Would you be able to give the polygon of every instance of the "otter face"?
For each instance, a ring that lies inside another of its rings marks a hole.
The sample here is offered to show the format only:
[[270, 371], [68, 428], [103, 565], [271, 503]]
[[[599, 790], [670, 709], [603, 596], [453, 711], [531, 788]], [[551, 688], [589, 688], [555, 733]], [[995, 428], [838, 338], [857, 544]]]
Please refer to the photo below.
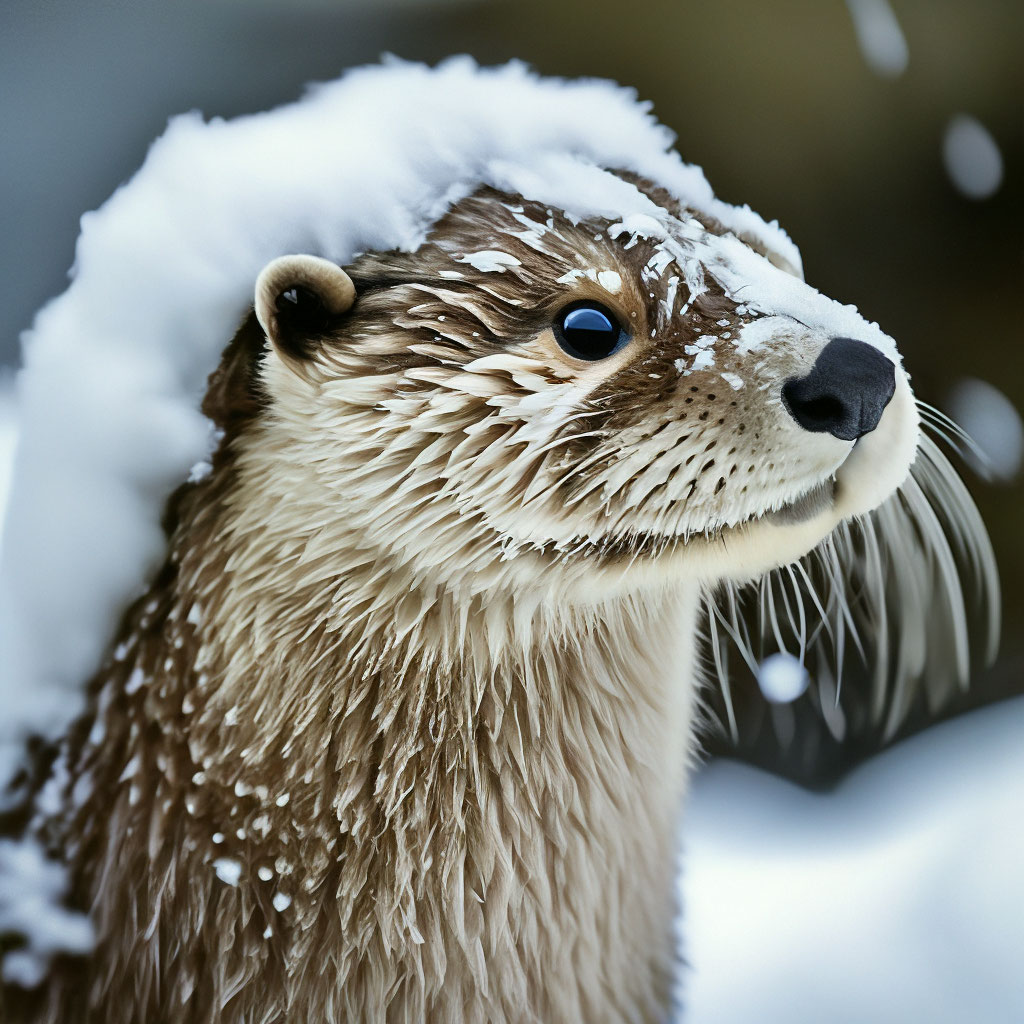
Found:
[[894, 344], [878, 328], [808, 287], [782, 258], [677, 205], [666, 193], [637, 182], [635, 215], [585, 220], [487, 188], [455, 204], [416, 253], [367, 254], [344, 271], [307, 256], [277, 261], [262, 276], [257, 312], [274, 345], [262, 370], [278, 444], [313, 467], [325, 500], [362, 539], [427, 572], [481, 573], [488, 564], [594, 568], [634, 579], [682, 572], [701, 580], [749, 577], [801, 557], [845, 519], [874, 509], [902, 483], [913, 460], [919, 435], [916, 405]]

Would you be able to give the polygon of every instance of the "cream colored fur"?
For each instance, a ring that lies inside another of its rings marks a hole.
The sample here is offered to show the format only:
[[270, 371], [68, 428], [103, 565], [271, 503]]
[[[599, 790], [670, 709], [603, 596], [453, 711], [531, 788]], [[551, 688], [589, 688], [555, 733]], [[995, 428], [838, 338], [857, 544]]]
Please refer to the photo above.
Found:
[[[827, 339], [793, 320], [774, 325], [775, 344], [753, 352], [724, 344], [714, 373], [688, 370], [687, 346], [709, 328], [739, 333], [755, 319], [714, 289], [685, 305], [670, 263], [656, 279], [639, 271], [661, 256], [652, 244], [627, 244], [601, 222], [583, 225], [494, 193], [460, 202], [420, 253], [369, 255], [346, 271], [291, 256], [261, 276], [255, 307], [272, 343], [257, 365], [258, 409], [230, 428], [210, 478], [183, 494], [164, 571], [126, 620], [119, 644], [97, 681], [93, 717], [65, 747], [62, 764], [73, 789], [64, 818], [41, 825], [74, 868], [77, 898], [92, 911], [100, 941], [90, 962], [58, 973], [26, 1021], [206, 1024], [408, 1021], [590, 1023], [664, 1020], [675, 966], [673, 878], [698, 697], [696, 618], [706, 588], [722, 578], [747, 578], [802, 556], [844, 519], [878, 504], [905, 477], [916, 442], [917, 416], [904, 373], [877, 444], [863, 448], [797, 427], [777, 397], [781, 381], [808, 368]], [[629, 326], [634, 341], [611, 359], [584, 366], [560, 350], [549, 326], [558, 309], [579, 298], [600, 298]], [[276, 324], [276, 294], [297, 284], [317, 292], [336, 325], [298, 356]], [[496, 246], [496, 236], [515, 249], [515, 263], [492, 272], [468, 265], [465, 254]], [[824, 507], [798, 522], [776, 513], [820, 488]]]
[[[337, 938], [329, 944], [338, 1020], [537, 1021], [657, 1020], [663, 1014], [672, 968], [676, 831], [690, 749], [695, 589], [671, 584], [628, 597], [601, 595], [568, 604], [543, 579], [510, 593], [427, 590], [396, 566], [368, 561], [358, 581], [339, 590], [334, 580], [310, 587], [316, 558], [297, 565], [295, 584], [311, 596], [298, 606], [287, 586], [278, 603], [258, 585], [198, 598], [213, 611], [216, 641], [203, 667], [217, 681], [215, 695], [196, 724], [211, 742], [200, 758], [206, 778], [268, 794], [250, 813], [274, 821], [277, 797], [313, 809], [308, 832], [291, 851], [271, 832], [268, 840], [287, 875], [275, 881], [294, 901], [278, 925], [292, 935], [327, 919]], [[291, 503], [296, 523], [322, 525], [322, 512], [272, 488], [265, 452], [275, 442], [262, 436], [241, 464], [246, 481], [228, 545], [241, 553], [234, 574], [246, 576], [242, 558], [251, 559], [253, 580], [267, 560], [286, 561], [295, 530], [267, 535], [269, 504]], [[309, 980], [319, 950], [301, 944], [288, 959], [298, 1006], [320, 987]], [[315, 621], [324, 625], [315, 653], [293, 661], [293, 642]], [[344, 885], [325, 906], [321, 885], [335, 883], [337, 848], [344, 850]], [[330, 758], [311, 783], [303, 774], [319, 751]], [[303, 462], [283, 444], [278, 457], [298, 467]], [[239, 723], [225, 734], [219, 725], [227, 718]], [[324, 1012], [315, 1002], [304, 1013]]]

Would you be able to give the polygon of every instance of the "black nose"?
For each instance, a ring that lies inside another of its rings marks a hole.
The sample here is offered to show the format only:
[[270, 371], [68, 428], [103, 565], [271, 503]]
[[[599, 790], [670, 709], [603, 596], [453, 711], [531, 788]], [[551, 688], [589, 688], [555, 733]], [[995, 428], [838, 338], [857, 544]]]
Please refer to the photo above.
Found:
[[874, 430], [895, 390], [895, 365], [872, 345], [850, 338], [834, 338], [824, 347], [807, 377], [787, 381], [782, 388], [783, 398], [791, 414], [804, 429], [813, 432], [828, 432], [841, 440], [854, 440]]

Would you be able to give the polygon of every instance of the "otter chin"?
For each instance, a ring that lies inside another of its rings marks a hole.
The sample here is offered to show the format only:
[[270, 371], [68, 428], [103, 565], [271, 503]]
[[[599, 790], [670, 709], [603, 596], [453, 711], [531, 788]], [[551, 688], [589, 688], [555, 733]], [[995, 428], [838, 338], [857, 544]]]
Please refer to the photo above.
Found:
[[209, 468], [175, 490], [166, 507], [167, 553], [143, 595], [131, 604], [90, 687], [86, 712], [62, 739], [29, 831], [68, 868], [71, 906], [90, 914], [96, 942], [90, 955], [56, 959], [37, 989], [3, 988], [5, 1021], [79, 1024], [393, 1021], [652, 1022], [667, 1019], [677, 967], [674, 933], [678, 817], [698, 748], [702, 615], [715, 590], [788, 566], [856, 528], [929, 538], [932, 501], [984, 545], [984, 534], [950, 467], [923, 436], [909, 380], [891, 337], [803, 282], [795, 249], [750, 213], [691, 199], [615, 162], [582, 165], [593, 207], [582, 212], [552, 194], [563, 164], [551, 159], [531, 178], [495, 162], [487, 179], [434, 196], [430, 230], [404, 248], [370, 248], [340, 262], [322, 251], [277, 254], [249, 284], [253, 302], [208, 381], [203, 411], [220, 431]]
[[817, 485], [796, 499], [783, 505], [767, 514], [765, 518], [781, 525], [798, 525], [817, 516], [822, 513], [831, 509], [835, 498], [837, 482], [834, 477]]

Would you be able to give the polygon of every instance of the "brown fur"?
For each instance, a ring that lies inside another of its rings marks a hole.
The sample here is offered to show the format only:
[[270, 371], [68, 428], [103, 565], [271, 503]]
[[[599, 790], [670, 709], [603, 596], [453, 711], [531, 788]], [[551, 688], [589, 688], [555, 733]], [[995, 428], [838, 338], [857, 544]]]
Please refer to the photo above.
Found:
[[[695, 695], [692, 638], [705, 568], [667, 570], [658, 555], [688, 546], [717, 557], [775, 503], [765, 492], [797, 493], [824, 472], [825, 456], [791, 443], [797, 428], [767, 402], [758, 382], [780, 379], [780, 359], [805, 366], [814, 354], [783, 338], [772, 357], [735, 363], [749, 385], [733, 394], [716, 373], [681, 374], [678, 360], [695, 338], [747, 319], [714, 287], [682, 315], [686, 286], [643, 277], [654, 244], [608, 240], [603, 223], [572, 224], [556, 212], [486, 190], [456, 205], [418, 253], [363, 255], [350, 267], [357, 303], [299, 364], [267, 347], [254, 317], [245, 322], [212, 378], [204, 409], [225, 432], [209, 478], [179, 490], [168, 509], [169, 558], [147, 594], [128, 612], [111, 657], [93, 682], [90, 713], [59, 754], [67, 774], [66, 815], [37, 826], [72, 867], [75, 905], [92, 912], [99, 942], [88, 960], [61, 962], [40, 992], [7, 991], [6, 1021], [81, 1024], [361, 1021], [658, 1021], [665, 1017], [673, 968], [675, 821], [683, 794]], [[548, 325], [566, 301], [590, 296], [615, 306], [636, 339], [625, 356], [581, 369], [557, 354]], [[520, 261], [502, 273], [475, 271], [463, 256], [496, 247]], [[609, 293], [587, 268], [617, 272], [622, 289]], [[582, 381], [588, 392], [562, 407], [557, 396]]]

